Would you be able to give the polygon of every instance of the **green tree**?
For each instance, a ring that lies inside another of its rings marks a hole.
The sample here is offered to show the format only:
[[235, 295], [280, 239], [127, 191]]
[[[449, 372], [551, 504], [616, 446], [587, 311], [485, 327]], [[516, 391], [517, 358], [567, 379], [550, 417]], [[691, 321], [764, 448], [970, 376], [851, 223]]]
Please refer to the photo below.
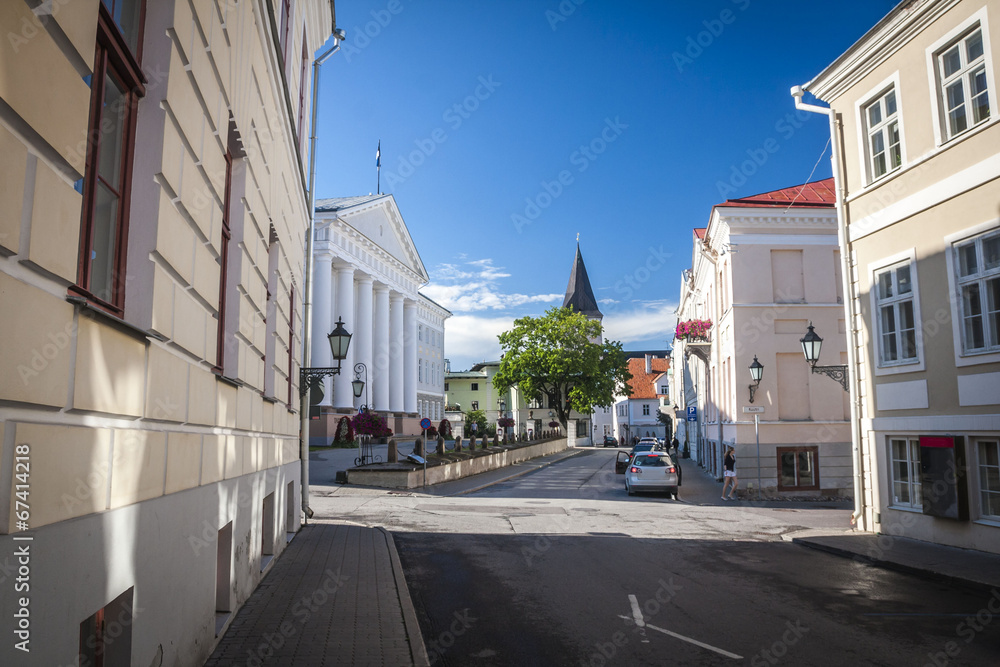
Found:
[[499, 340], [503, 353], [499, 370], [493, 379], [494, 386], [502, 392], [516, 386], [528, 400], [546, 397], [549, 406], [556, 414], [558, 420], [566, 429], [571, 409], [586, 415], [596, 407], [610, 407], [616, 394], [631, 395], [628, 382], [632, 377], [628, 371], [627, 360], [618, 341], [609, 341], [599, 344], [592, 342], [602, 334], [602, 324], [568, 308], [552, 308], [542, 317], [524, 317], [515, 321], [513, 329], [500, 335]]
[[[465, 414], [465, 438], [467, 439], [473, 435], [481, 438], [487, 431], [487, 420], [484, 410], [471, 410]], [[477, 427], [475, 431], [471, 430], [474, 423]]]

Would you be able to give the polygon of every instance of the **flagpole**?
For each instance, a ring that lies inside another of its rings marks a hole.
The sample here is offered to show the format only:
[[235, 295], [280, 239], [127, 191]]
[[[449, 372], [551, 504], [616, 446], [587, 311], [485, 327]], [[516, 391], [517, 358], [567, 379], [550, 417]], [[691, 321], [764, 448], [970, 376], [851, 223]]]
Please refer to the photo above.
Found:
[[376, 156], [377, 176], [377, 194], [381, 194], [380, 189], [380, 141], [379, 139]]

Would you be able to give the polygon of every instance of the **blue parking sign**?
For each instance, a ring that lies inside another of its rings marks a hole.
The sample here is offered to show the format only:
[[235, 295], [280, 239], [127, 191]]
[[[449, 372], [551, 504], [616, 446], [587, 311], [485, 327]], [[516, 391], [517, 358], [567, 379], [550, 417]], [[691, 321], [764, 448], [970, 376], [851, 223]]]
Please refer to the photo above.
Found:
[[697, 406], [691, 406], [687, 408], [687, 421], [697, 421]]

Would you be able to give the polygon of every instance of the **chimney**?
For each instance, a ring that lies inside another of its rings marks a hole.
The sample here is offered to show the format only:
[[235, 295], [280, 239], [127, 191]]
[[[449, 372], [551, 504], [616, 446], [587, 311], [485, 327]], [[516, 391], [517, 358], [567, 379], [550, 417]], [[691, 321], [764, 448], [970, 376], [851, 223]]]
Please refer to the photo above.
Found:
[[649, 354], [645, 354], [645, 372], [647, 375], [652, 373], [651, 362], [653, 357]]

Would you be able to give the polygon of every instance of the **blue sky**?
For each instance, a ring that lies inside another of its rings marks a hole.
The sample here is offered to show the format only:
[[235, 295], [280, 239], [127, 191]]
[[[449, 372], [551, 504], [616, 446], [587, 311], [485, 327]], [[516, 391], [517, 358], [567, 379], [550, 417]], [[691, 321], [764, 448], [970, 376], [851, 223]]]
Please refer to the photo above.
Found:
[[[681, 272], [691, 264], [691, 228], [705, 226], [714, 203], [805, 182], [827, 144], [828, 126], [823, 116], [796, 117], [789, 87], [809, 81], [895, 6], [891, 0], [845, 0], [835, 5], [777, 0], [636, 1], [598, 0], [345, 0], [337, 3], [338, 25], [348, 33], [341, 50], [323, 69], [317, 179], [318, 198], [366, 194], [376, 190], [375, 149], [381, 139], [381, 191], [393, 194], [432, 281], [421, 290], [455, 313], [446, 326], [446, 353], [455, 371], [500, 355], [496, 336], [518, 316], [541, 313], [562, 301], [570, 273], [577, 235], [596, 296], [602, 303], [606, 336], [633, 350], [666, 348], [672, 335]], [[748, 178], [738, 173], [739, 165], [756, 155], [760, 164]], [[830, 176], [828, 148], [812, 180]], [[759, 150], [769, 138], [780, 147], [772, 154]]]

